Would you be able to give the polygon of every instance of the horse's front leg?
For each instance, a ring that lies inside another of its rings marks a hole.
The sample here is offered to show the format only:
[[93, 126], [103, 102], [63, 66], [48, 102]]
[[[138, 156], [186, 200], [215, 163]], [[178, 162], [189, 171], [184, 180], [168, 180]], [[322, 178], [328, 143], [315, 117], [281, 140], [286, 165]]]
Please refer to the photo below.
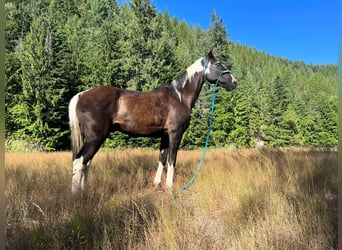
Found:
[[179, 145], [182, 135], [183, 134], [179, 132], [170, 135], [169, 140], [170, 140], [169, 147], [168, 164], [166, 182], [166, 186], [172, 193], [172, 190], [174, 175], [175, 168], [177, 155]]
[[166, 163], [168, 153], [169, 141], [168, 136], [166, 135], [161, 138], [160, 150], [158, 167], [157, 172], [154, 179], [154, 184], [157, 188], [161, 182], [161, 179], [164, 167]]

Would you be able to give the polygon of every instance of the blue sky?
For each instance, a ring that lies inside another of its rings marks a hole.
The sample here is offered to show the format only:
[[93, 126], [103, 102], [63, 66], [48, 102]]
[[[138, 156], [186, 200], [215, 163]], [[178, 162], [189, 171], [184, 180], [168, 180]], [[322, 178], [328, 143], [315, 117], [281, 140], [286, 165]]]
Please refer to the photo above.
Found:
[[338, 60], [338, 0], [295, 0], [265, 1], [261, 0], [257, 1], [201, 0], [150, 0], [155, 5], [159, 11], [163, 12], [167, 9], [171, 17], [177, 16], [180, 21], [184, 20], [190, 25], [200, 25], [201, 28], [208, 29], [210, 25], [210, 19], [212, 11], [216, 11], [217, 16], [222, 17], [227, 30], [230, 35], [229, 38], [235, 43], [240, 42], [240, 43], [272, 55], [278, 56], [292, 60], [298, 60], [314, 64], [337, 64]]

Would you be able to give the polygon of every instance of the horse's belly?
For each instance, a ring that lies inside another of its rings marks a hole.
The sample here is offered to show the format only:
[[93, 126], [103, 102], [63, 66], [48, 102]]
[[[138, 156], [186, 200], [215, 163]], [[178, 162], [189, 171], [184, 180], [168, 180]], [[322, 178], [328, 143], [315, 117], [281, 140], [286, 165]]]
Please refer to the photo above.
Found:
[[157, 124], [153, 124], [139, 123], [141, 124], [134, 122], [135, 123], [129, 122], [125, 122], [123, 123], [117, 123], [117, 129], [122, 132], [136, 136], [151, 136], [160, 134], [164, 129], [163, 128], [163, 127]]
[[141, 113], [143, 114], [135, 114], [137, 115], [128, 114], [121, 116], [117, 117], [114, 122], [114, 126], [115, 126], [117, 130], [130, 134], [138, 136], [149, 136], [161, 133], [164, 129], [165, 123], [165, 119], [162, 118], [158, 116], [154, 116], [150, 114], [146, 114]]

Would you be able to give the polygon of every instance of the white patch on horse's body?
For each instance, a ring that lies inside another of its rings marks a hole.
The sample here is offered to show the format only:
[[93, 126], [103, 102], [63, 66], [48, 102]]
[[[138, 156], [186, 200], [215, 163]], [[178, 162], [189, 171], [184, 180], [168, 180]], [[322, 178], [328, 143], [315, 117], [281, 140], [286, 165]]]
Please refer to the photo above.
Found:
[[157, 186], [160, 184], [163, 171], [163, 167], [164, 167], [162, 163], [159, 161], [157, 172], [154, 179], [154, 185]]
[[172, 83], [172, 85], [174, 89], [180, 100], [181, 103], [182, 101], [181, 94], [177, 87], [177, 82], [174, 80]]
[[185, 80], [182, 85], [182, 88], [184, 88], [187, 82], [187, 80], [194, 76], [197, 73], [203, 71], [203, 67], [202, 62], [203, 58], [200, 58], [197, 60], [190, 66], [186, 69], [187, 75], [186, 79]]
[[191, 65], [186, 69], [187, 75], [187, 77], [191, 77], [192, 76], [198, 72], [200, 72], [204, 69], [203, 68], [202, 62], [203, 58], [200, 58], [197, 60]]
[[81, 96], [83, 93], [88, 92], [88, 91], [93, 89], [97, 87], [92, 87], [94, 88], [90, 88], [86, 90], [80, 92], [79, 95]]
[[166, 185], [168, 188], [172, 188], [173, 184], [174, 170], [174, 166], [169, 164], [168, 163], [167, 176], [166, 181]]

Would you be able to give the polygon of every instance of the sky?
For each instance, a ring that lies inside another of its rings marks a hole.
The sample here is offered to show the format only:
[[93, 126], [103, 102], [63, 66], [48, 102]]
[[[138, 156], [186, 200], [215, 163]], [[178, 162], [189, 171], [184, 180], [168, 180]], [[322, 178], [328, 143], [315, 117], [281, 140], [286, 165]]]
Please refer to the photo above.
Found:
[[211, 12], [216, 11], [217, 16], [222, 18], [229, 34], [228, 38], [235, 43], [239, 43], [256, 49], [275, 56], [286, 58], [293, 61], [297, 60], [312, 64], [338, 64], [338, 0], [281, 0], [277, 1], [265, 0], [254, 1], [206, 0], [151, 0], [151, 3], [155, 5], [158, 11], [163, 12], [167, 9], [170, 17], [176, 16], [180, 22], [184, 20], [190, 25], [196, 26], [198, 25], [203, 29], [208, 29], [210, 26]]

